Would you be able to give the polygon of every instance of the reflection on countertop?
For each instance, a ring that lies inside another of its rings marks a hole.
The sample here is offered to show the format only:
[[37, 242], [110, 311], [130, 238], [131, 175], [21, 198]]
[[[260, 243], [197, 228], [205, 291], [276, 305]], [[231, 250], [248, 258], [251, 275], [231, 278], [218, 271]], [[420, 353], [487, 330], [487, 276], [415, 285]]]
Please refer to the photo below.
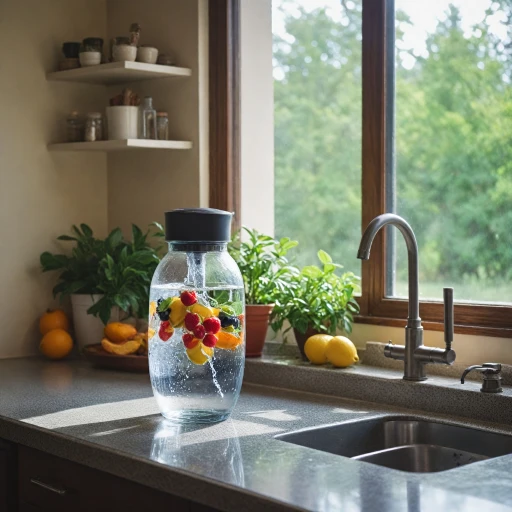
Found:
[[[385, 511], [393, 512], [443, 510], [457, 511], [488, 510], [512, 510], [512, 455], [464, 466], [450, 473], [449, 478], [441, 473], [422, 475], [401, 472], [275, 440], [274, 435], [312, 426], [330, 424], [350, 419], [376, 417], [386, 414], [412, 414], [411, 410], [373, 403], [274, 388], [253, 384], [245, 384], [238, 404], [231, 420], [213, 425], [175, 426], [159, 415], [147, 376], [94, 369], [80, 361], [51, 364], [55, 371], [50, 373], [48, 363], [38, 359], [0, 360], [0, 437], [36, 448], [136, 482], [223, 510], [266, 511], [280, 510], [351, 511]], [[494, 424], [495, 429], [512, 433], [512, 427]], [[483, 422], [461, 420], [476, 426], [489, 426]]]

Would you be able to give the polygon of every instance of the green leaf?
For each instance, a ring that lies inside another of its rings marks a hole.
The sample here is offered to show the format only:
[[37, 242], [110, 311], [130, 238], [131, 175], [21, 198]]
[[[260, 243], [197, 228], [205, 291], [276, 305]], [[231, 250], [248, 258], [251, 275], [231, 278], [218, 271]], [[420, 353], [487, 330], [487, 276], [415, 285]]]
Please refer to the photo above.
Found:
[[332, 263], [332, 259], [330, 255], [326, 252], [322, 250], [319, 250], [317, 254], [318, 257], [321, 263], [325, 265], [325, 264]]
[[160, 304], [157, 309], [158, 312], [163, 312], [169, 308], [173, 300], [173, 297], [169, 297], [169, 298], [163, 300]]
[[122, 231], [119, 228], [113, 229], [110, 234], [109, 234], [105, 242], [111, 250], [117, 247], [121, 242], [123, 238]]
[[232, 302], [231, 305], [232, 310], [234, 311], [234, 315], [236, 315], [237, 316], [242, 314], [244, 310], [242, 302], [236, 301], [238, 302]]
[[306, 277], [311, 278], [318, 278], [322, 276], [322, 272], [321, 269], [316, 266], [312, 265], [311, 266], [307, 266], [302, 269], [301, 274]]
[[63, 268], [65, 268], [68, 262], [68, 257], [63, 255], [54, 255], [48, 252], [43, 252], [40, 256], [40, 262], [43, 268], [44, 272], [48, 271], [57, 270]]
[[57, 237], [57, 240], [66, 241], [77, 241], [77, 238], [75, 237], [70, 236], [66, 235], [62, 235]]
[[93, 236], [93, 232], [91, 228], [86, 224], [82, 223], [80, 226], [82, 230], [82, 231], [86, 237], [91, 237]]

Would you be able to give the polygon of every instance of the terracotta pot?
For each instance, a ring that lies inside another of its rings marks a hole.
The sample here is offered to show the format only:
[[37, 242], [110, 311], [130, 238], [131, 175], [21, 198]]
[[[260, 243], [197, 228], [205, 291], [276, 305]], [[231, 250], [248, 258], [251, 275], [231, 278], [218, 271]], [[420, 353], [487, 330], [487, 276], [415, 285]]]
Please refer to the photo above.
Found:
[[246, 357], [259, 357], [261, 356], [267, 333], [269, 321], [269, 317], [273, 309], [274, 305], [246, 305], [245, 309], [246, 331]]
[[304, 351], [304, 347], [307, 340], [310, 337], [317, 334], [321, 333], [312, 327], [308, 327], [307, 331], [304, 333], [299, 332], [298, 330], [294, 328], [294, 332], [296, 340], [298, 346], [303, 360], [308, 361]]

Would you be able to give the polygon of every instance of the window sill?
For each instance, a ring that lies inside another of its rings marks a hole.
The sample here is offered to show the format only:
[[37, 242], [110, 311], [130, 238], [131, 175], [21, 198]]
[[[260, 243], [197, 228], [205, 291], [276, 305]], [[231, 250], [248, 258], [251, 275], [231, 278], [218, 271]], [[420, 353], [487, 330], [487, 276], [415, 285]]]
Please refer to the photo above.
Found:
[[[454, 328], [455, 333], [506, 338], [512, 338], [512, 329], [484, 327], [480, 326], [459, 325], [455, 325]], [[405, 328], [406, 320], [395, 318], [377, 317], [371, 316], [359, 315], [355, 317], [355, 323]], [[435, 331], [443, 331], [444, 327], [443, 323], [432, 322], [426, 321], [422, 321], [423, 328], [426, 330]]]
[[299, 357], [285, 355], [265, 355], [261, 358], [252, 358], [246, 359], [244, 382], [279, 388], [359, 400], [426, 412], [456, 416], [503, 424], [512, 424], [512, 387], [504, 387], [504, 393], [497, 395], [489, 395], [480, 392], [480, 382], [469, 381], [462, 385], [458, 379], [436, 375], [423, 382], [409, 382], [402, 380], [403, 370], [377, 367], [363, 364], [343, 369], [337, 369], [328, 365], [315, 366], [303, 361]]

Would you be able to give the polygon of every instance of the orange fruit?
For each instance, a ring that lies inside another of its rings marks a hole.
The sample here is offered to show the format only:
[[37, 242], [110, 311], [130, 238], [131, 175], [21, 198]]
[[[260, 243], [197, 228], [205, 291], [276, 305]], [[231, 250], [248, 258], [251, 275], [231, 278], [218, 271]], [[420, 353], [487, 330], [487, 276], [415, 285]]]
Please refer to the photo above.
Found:
[[57, 329], [62, 329], [69, 332], [69, 321], [65, 313], [59, 309], [53, 310], [49, 310], [41, 316], [39, 322], [39, 326], [40, 332], [43, 336], [52, 330]]
[[106, 325], [104, 329], [104, 333], [106, 337], [112, 342], [117, 343], [121, 343], [133, 339], [137, 335], [137, 331], [135, 327], [131, 325], [119, 322], [111, 322]]
[[233, 350], [239, 345], [243, 342], [243, 336], [241, 335], [240, 337], [232, 333], [220, 330], [216, 335], [218, 339], [216, 346], [216, 348], [224, 349]]
[[62, 329], [54, 329], [44, 335], [40, 343], [40, 351], [47, 357], [51, 359], [61, 359], [67, 356], [71, 352], [73, 345], [73, 341], [69, 333]]

